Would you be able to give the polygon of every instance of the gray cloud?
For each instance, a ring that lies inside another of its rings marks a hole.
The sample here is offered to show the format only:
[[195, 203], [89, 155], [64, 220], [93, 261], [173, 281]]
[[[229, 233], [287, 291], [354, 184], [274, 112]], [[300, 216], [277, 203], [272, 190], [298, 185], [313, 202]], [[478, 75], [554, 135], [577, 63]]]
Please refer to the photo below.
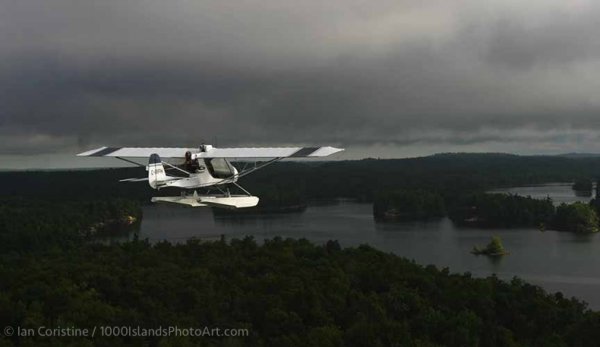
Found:
[[474, 1], [386, 1], [374, 3], [359, 1], [307, 2], [265, 1], [215, 2], [195, 1], [106, 1], [93, 3], [76, 1], [6, 1], [0, 15], [0, 153], [68, 152], [97, 145], [195, 145], [202, 141], [231, 145], [333, 144], [353, 148], [345, 156], [401, 156], [451, 150], [477, 150], [535, 152], [600, 151], [596, 142], [599, 133], [600, 41], [595, 34], [600, 28], [600, 6], [590, 1], [534, 1], [526, 4], [509, 1], [486, 2]]

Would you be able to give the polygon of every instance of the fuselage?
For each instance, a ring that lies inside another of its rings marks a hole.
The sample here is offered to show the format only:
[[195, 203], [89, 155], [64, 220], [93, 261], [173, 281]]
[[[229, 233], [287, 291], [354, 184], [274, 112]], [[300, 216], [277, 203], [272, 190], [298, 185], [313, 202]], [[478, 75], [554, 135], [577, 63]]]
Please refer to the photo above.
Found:
[[150, 181], [151, 186], [156, 189], [168, 187], [176, 187], [184, 189], [192, 189], [205, 187], [223, 184], [232, 183], [237, 181], [238, 170], [226, 159], [222, 158], [208, 158], [204, 159], [198, 159], [192, 163], [187, 163], [180, 167], [189, 173], [189, 177], [166, 176], [166, 180], [155, 182]]

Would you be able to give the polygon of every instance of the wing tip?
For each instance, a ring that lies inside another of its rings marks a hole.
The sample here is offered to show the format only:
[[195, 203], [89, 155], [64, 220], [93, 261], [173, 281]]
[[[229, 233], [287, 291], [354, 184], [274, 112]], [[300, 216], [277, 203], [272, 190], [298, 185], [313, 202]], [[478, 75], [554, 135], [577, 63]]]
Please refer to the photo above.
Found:
[[103, 150], [107, 148], [108, 147], [105, 146], [101, 147], [83, 152], [77, 154], [76, 156], [82, 157], [93, 156], [93, 154], [94, 154]]
[[338, 148], [330, 146], [324, 146], [326, 147], [321, 147], [312, 153], [307, 156], [311, 157], [326, 157], [345, 150], [344, 148]]
[[121, 147], [107, 147], [105, 146], [77, 154], [77, 156], [85, 156], [89, 157], [91, 156], [95, 157], [112, 156], [111, 154], [121, 149]]

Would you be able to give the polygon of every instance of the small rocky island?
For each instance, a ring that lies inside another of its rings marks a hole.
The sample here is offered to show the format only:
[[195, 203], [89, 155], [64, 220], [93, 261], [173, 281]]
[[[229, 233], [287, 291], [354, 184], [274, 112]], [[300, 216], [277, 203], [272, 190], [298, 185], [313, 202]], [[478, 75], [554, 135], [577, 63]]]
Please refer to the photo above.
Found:
[[508, 254], [508, 253], [504, 248], [502, 244], [501, 240], [498, 236], [494, 236], [489, 244], [485, 248], [481, 248], [475, 245], [471, 253], [477, 255], [498, 256], [502, 256]]

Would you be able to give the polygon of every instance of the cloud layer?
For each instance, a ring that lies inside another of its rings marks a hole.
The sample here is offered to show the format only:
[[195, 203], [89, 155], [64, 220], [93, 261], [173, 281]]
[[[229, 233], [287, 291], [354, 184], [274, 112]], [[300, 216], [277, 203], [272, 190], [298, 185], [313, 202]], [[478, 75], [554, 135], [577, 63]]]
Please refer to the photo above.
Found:
[[408, 156], [448, 150], [476, 150], [551, 153], [577, 151], [599, 151], [598, 138], [600, 131], [600, 6], [591, 1], [395, 1], [215, 1], [25, 1], [4, 0], [0, 8], [0, 153], [70, 152], [96, 145], [195, 145], [202, 141], [227, 145], [332, 144], [351, 148], [347, 156]]

